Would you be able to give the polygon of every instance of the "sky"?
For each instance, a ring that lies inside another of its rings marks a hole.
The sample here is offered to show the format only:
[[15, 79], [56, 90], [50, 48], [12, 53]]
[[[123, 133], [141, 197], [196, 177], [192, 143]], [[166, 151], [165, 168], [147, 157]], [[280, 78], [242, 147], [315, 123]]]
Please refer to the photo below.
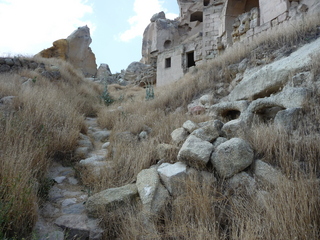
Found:
[[19, 55], [32, 56], [38, 53], [42, 50], [51, 47], [55, 40], [66, 38], [75, 30], [79, 27], [87, 25], [90, 29], [92, 41], [90, 46], [96, 57], [96, 62], [98, 66], [102, 63], [108, 64], [112, 73], [120, 72], [122, 69], [126, 69], [131, 62], [136, 61], [140, 61], [141, 57], [142, 41], [143, 32], [149, 23], [152, 15], [161, 11], [165, 12], [167, 18], [172, 19], [176, 18], [179, 14], [177, 0], [63, 0], [0, 0], [0, 25], [1, 29], [0, 42], [0, 56], [15, 56]]

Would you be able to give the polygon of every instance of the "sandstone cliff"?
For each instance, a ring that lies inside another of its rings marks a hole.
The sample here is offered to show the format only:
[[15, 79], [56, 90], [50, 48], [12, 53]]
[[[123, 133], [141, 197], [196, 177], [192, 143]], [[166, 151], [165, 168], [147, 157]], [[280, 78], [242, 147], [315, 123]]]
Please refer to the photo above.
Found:
[[77, 68], [81, 69], [83, 73], [86, 77], [91, 77], [96, 75], [97, 71], [97, 66], [95, 56], [90, 47], [88, 46], [91, 44], [92, 40], [90, 36], [90, 30], [87, 26], [83, 26], [74, 31], [71, 35], [66, 38], [68, 39], [61, 39], [53, 42], [53, 46], [40, 52], [39, 55], [45, 58], [58, 58], [69, 61], [71, 63]]

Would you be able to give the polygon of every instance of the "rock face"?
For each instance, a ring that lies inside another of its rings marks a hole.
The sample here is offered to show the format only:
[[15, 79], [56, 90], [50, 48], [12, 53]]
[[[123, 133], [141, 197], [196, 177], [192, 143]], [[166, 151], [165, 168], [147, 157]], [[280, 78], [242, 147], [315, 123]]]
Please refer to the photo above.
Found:
[[124, 79], [127, 81], [143, 86], [150, 84], [155, 84], [156, 80], [156, 76], [154, 67], [140, 62], [132, 62], [127, 68], [124, 75]]
[[90, 30], [87, 26], [83, 26], [74, 31], [71, 35], [66, 38], [68, 39], [61, 39], [53, 42], [53, 46], [40, 52], [39, 55], [45, 58], [52, 58], [52, 57], [61, 59], [66, 60], [73, 64], [77, 68], [81, 69], [86, 77], [91, 77], [96, 75], [97, 71], [97, 67], [95, 58], [94, 54], [89, 46], [91, 44], [92, 40], [90, 36]]

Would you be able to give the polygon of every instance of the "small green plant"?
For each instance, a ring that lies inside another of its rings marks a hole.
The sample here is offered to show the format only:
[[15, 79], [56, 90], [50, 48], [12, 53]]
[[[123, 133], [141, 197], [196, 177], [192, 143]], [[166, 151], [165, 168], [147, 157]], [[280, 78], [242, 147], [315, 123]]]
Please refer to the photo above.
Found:
[[146, 89], [146, 100], [154, 99], [154, 89], [152, 84], [148, 83]]
[[107, 87], [108, 85], [106, 84], [105, 88], [101, 96], [102, 99], [107, 106], [108, 106], [114, 102], [114, 99], [113, 99], [108, 91], [108, 87]]
[[37, 80], [37, 76], [35, 76], [32, 80], [32, 81], [34, 84]]

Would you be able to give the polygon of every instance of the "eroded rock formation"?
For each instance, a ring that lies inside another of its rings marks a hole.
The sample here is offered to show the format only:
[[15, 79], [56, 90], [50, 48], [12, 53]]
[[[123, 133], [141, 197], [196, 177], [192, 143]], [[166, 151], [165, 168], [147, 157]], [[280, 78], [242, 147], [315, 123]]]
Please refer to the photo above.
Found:
[[95, 56], [90, 47], [88, 46], [91, 44], [92, 40], [90, 36], [90, 29], [86, 26], [82, 26], [84, 27], [80, 27], [76, 30], [69, 36], [65, 39], [61, 39], [53, 42], [53, 46], [40, 52], [39, 55], [45, 58], [57, 58], [69, 61], [71, 63], [77, 68], [81, 69], [83, 73], [86, 77], [91, 77], [96, 75], [97, 71], [97, 66]]

